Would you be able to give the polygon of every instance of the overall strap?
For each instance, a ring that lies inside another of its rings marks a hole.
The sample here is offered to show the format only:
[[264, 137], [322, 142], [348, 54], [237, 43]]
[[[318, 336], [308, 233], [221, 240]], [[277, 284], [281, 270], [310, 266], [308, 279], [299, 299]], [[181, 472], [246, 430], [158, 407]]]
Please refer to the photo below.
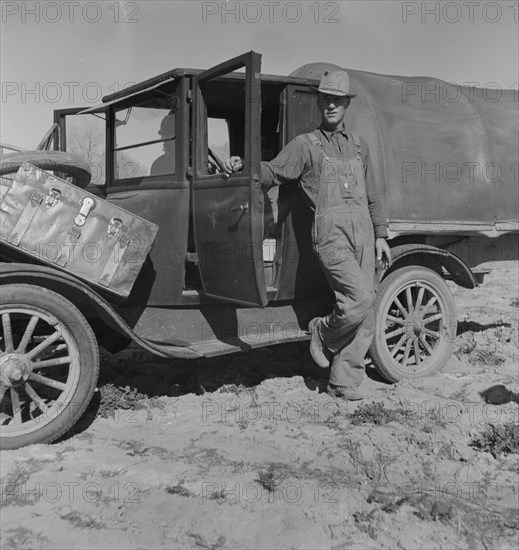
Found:
[[315, 131], [306, 134], [310, 141], [312, 145], [313, 146], [322, 149], [322, 145], [321, 140], [317, 133], [317, 130], [313, 130]]
[[357, 159], [362, 161], [364, 167], [364, 157], [362, 154], [362, 146], [359, 134], [353, 133], [351, 135], [355, 145], [357, 153]]
[[[322, 141], [321, 140], [318, 129], [315, 129], [314, 131], [304, 134], [304, 137], [310, 141], [311, 146], [317, 149], [322, 155], [319, 161], [318, 167], [316, 167], [316, 173], [319, 177], [319, 182], [317, 192], [317, 197], [315, 205], [311, 203], [310, 198], [309, 200], [304, 192], [303, 194], [303, 198], [306, 203], [310, 208], [310, 209], [315, 211], [319, 198], [322, 186], [321, 185], [321, 178], [322, 168], [324, 163], [328, 158], [323, 149]], [[298, 182], [301, 188], [301, 181]]]
[[312, 132], [306, 134], [312, 146], [318, 149], [323, 155], [325, 160], [328, 160], [328, 156], [324, 153], [322, 142], [317, 129]]

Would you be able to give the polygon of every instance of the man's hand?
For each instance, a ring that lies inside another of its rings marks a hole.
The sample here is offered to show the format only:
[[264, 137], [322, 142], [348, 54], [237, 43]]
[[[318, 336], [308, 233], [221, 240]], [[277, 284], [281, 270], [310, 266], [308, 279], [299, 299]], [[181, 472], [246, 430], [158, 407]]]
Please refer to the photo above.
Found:
[[236, 156], [231, 156], [228, 160], [223, 162], [224, 169], [224, 173], [228, 178], [232, 173], [243, 170], [244, 165], [243, 161], [240, 157]]
[[376, 257], [377, 261], [382, 263], [383, 267], [390, 267], [392, 262], [391, 257], [391, 251], [389, 246], [387, 243], [385, 238], [377, 238], [375, 244]]

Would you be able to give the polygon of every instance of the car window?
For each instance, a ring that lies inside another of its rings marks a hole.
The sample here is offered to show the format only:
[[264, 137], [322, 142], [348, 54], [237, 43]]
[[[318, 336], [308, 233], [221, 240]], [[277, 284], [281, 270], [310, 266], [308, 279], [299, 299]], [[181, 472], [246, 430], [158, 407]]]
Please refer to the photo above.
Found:
[[167, 101], [160, 102], [150, 99], [138, 105], [116, 111], [115, 116], [114, 174], [115, 180], [123, 180], [148, 176], [175, 174], [175, 167], [176, 123], [175, 119], [176, 101], [173, 101], [174, 95]]
[[106, 123], [105, 116], [77, 114], [70, 114], [65, 117], [66, 151], [76, 154], [88, 163], [92, 176], [91, 183], [100, 186], [106, 185], [106, 168], [105, 129]]
[[[150, 175], [153, 163], [164, 155], [164, 142], [159, 133], [162, 120], [169, 114], [169, 110], [138, 107], [133, 107], [116, 112], [115, 125], [115, 136], [114, 167], [115, 179], [126, 179]], [[170, 164], [169, 170], [162, 171], [164, 173], [174, 173], [174, 164]], [[169, 136], [168, 141], [174, 141], [174, 136]]]
[[214, 118], [208, 117], [208, 145], [211, 150], [223, 160], [228, 159], [230, 155], [229, 132], [229, 125], [227, 120], [223, 118]]
[[198, 170], [200, 176], [221, 175], [221, 169], [218, 165], [220, 160], [225, 161], [232, 155], [244, 156], [245, 130], [245, 98], [244, 85], [242, 81], [232, 81], [217, 79], [213, 81], [204, 82], [200, 89], [202, 97], [205, 116], [201, 116], [200, 122], [201, 126], [198, 141], [200, 158], [198, 160]]

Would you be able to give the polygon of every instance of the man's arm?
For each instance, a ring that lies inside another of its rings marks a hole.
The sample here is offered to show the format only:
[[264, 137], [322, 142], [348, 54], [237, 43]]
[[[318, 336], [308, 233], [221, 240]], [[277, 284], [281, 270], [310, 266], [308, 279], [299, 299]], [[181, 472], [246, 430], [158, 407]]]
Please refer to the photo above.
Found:
[[[265, 161], [261, 162], [260, 173], [261, 184], [265, 187], [270, 187], [274, 185], [281, 185], [289, 182], [298, 180], [304, 172], [308, 161], [308, 153], [300, 139], [295, 138], [284, 147], [272, 161]], [[234, 172], [243, 170], [244, 166], [244, 161], [239, 157], [233, 155], [230, 159], [224, 162], [225, 175], [229, 176]]]
[[362, 140], [364, 148], [364, 166], [367, 198], [369, 211], [372, 219], [376, 238], [387, 238], [388, 234], [385, 208], [384, 208], [380, 199], [378, 188], [372, 164], [370, 158], [369, 149], [365, 141]]
[[386, 241], [388, 234], [388, 228], [386, 211], [381, 201], [372, 164], [370, 160], [369, 149], [365, 141], [362, 139], [365, 150], [365, 156], [364, 160], [365, 172], [366, 190], [368, 203], [368, 207], [374, 228], [376, 255], [378, 261], [385, 261], [390, 267], [391, 263], [391, 254], [389, 246]]

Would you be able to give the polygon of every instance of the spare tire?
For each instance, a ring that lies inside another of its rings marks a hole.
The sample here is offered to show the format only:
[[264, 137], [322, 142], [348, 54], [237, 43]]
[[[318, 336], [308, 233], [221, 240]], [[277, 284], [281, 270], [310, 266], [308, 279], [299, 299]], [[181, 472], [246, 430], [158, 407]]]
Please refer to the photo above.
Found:
[[0, 156], [0, 176], [16, 173], [23, 163], [27, 162], [43, 170], [57, 172], [59, 176], [72, 178], [72, 183], [80, 188], [84, 188], [91, 182], [91, 172], [87, 163], [78, 156], [67, 152], [40, 150], [33, 151], [23, 151]]

